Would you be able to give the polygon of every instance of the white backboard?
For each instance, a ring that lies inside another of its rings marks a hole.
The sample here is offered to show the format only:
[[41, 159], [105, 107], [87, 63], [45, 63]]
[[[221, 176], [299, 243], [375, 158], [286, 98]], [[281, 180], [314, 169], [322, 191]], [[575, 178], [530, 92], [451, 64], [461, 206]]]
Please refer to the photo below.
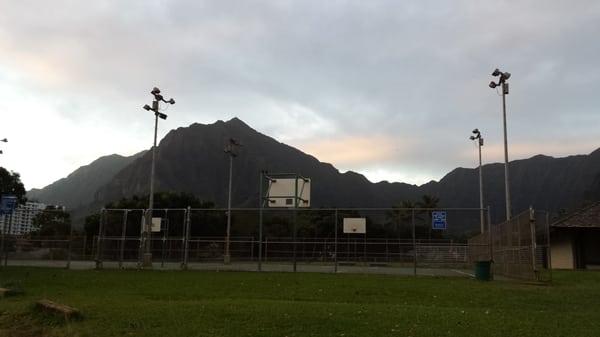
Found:
[[161, 230], [161, 222], [162, 218], [158, 217], [153, 217], [152, 219], [151, 232], [160, 232]]
[[[297, 196], [297, 204], [298, 203], [297, 207], [302, 208], [310, 207], [310, 195], [311, 183], [310, 179], [294, 178], [277, 178], [272, 180], [271, 179], [267, 197], [269, 201], [268, 203], [268, 207], [294, 207], [295, 203], [295, 196]], [[296, 194], [296, 180], [297, 182], [297, 195]]]
[[364, 218], [344, 218], [343, 221], [343, 231], [344, 233], [353, 234], [366, 234], [366, 219]]

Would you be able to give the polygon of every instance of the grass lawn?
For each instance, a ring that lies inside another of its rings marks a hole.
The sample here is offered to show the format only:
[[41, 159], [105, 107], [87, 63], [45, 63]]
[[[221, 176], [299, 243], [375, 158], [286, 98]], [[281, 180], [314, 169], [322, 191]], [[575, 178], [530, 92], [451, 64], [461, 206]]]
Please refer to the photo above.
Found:
[[[554, 284], [547, 286], [527, 285], [509, 282], [495, 282], [485, 283], [463, 278], [448, 278], [302, 273], [185, 272], [177, 271], [77, 271], [57, 269], [11, 267], [0, 269], [0, 285], [23, 288], [24, 294], [0, 299], [0, 336], [295, 336], [500, 336], [505, 337], [528, 336], [600, 336], [600, 272], [554, 272]], [[42, 297], [79, 308], [85, 319], [68, 323], [34, 312], [33, 303]]]

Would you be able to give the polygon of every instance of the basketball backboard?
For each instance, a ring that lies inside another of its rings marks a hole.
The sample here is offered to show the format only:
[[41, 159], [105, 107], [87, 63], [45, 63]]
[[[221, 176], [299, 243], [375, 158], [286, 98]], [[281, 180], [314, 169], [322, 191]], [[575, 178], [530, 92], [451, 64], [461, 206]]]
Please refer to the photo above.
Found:
[[[310, 207], [310, 200], [311, 180], [308, 178], [299, 177], [287, 178], [277, 178], [269, 177], [269, 186], [267, 194], [267, 201], [268, 199], [267, 207], [284, 207], [291, 208], [295, 207], [304, 208]], [[297, 201], [297, 205], [295, 204], [295, 200]]]
[[343, 232], [349, 234], [366, 234], [366, 219], [364, 218], [344, 218], [343, 221]]

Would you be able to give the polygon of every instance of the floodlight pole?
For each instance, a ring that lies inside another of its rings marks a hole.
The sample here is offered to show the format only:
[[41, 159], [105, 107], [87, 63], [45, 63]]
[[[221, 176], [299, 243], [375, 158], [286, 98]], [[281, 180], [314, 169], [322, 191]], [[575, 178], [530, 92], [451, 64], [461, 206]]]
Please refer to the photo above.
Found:
[[507, 221], [511, 219], [511, 201], [510, 197], [509, 176], [509, 167], [508, 150], [507, 133], [506, 110], [506, 94], [508, 94], [508, 83], [502, 82], [502, 94], [503, 116], [503, 122], [504, 144], [505, 170], [505, 184], [506, 206], [506, 219]]
[[480, 129], [474, 129], [472, 132], [474, 135], [469, 138], [472, 140], [476, 140], [478, 143], [479, 165], [479, 192], [480, 214], [480, 232], [484, 234], [485, 228], [484, 224], [485, 222], [484, 216], [483, 195], [483, 186], [482, 163], [482, 151], [481, 149], [484, 143], [484, 141], [479, 130]]
[[509, 86], [506, 81], [511, 77], [511, 74], [507, 72], [503, 72], [496, 68], [491, 75], [495, 77], [499, 77], [498, 84], [493, 81], [489, 85], [490, 88], [494, 89], [500, 85], [502, 92], [503, 123], [504, 141], [505, 172], [505, 183], [506, 205], [506, 221], [510, 220], [511, 216], [511, 203], [510, 199], [509, 178], [508, 146], [507, 137], [506, 109], [506, 96], [509, 92]]
[[152, 268], [152, 257], [150, 237], [151, 229], [152, 216], [154, 204], [154, 186], [155, 166], [156, 154], [157, 132], [158, 118], [166, 119], [167, 115], [160, 112], [159, 107], [159, 102], [162, 101], [171, 104], [175, 104], [175, 102], [172, 98], [167, 102], [160, 93], [160, 89], [155, 87], [151, 92], [154, 97], [151, 108], [147, 104], [143, 108], [148, 111], [153, 111], [155, 116], [154, 131], [151, 168], [150, 181], [150, 190], [148, 207], [145, 218], [143, 239], [144, 247], [143, 262], [142, 266], [146, 268]]
[[236, 146], [241, 146], [241, 144], [231, 137], [225, 149], [225, 153], [228, 153], [230, 159], [229, 164], [229, 177], [228, 200], [227, 221], [226, 236], [225, 245], [224, 264], [230, 264], [230, 243], [231, 221], [232, 186], [233, 160], [233, 158], [237, 156], [235, 149]]
[[[155, 114], [154, 133], [152, 152], [151, 172], [150, 179], [150, 185], [149, 200], [148, 209], [146, 212], [144, 234], [144, 244], [143, 267], [148, 268], [152, 267], [152, 257], [150, 235], [153, 209], [154, 201], [154, 186], [155, 166], [156, 150], [157, 136], [158, 114]], [[153, 109], [158, 109], [158, 102], [153, 100]]]
[[266, 171], [261, 170], [260, 174], [259, 189], [259, 235], [258, 242], [259, 240], [258, 253], [258, 272], [262, 271], [262, 249], [263, 241], [262, 243], [263, 237], [263, 208], [264, 202], [263, 195], [263, 182]]
[[485, 232], [485, 221], [483, 213], [483, 169], [481, 163], [481, 148], [483, 145], [483, 137], [481, 137], [481, 133], [478, 128], [473, 131], [473, 136], [469, 137], [469, 139], [477, 141], [477, 146], [479, 150], [479, 207], [480, 217], [481, 233]]
[[483, 138], [479, 138], [478, 141], [479, 163], [479, 190], [480, 212], [480, 225], [481, 233], [484, 233], [485, 230], [484, 225], [485, 220], [484, 219], [483, 193], [483, 186], [482, 163], [482, 151], [481, 149], [483, 145]]
[[230, 154], [229, 167], [229, 181], [228, 202], [227, 219], [226, 240], [225, 247], [224, 264], [230, 264], [230, 242], [231, 220], [231, 208], [232, 180], [233, 160], [233, 156], [234, 155]]
[[297, 218], [298, 196], [298, 181], [299, 177], [297, 174], [295, 177], [295, 195], [294, 199], [293, 220], [293, 272], [297, 272], [297, 242], [296, 244], [297, 238]]

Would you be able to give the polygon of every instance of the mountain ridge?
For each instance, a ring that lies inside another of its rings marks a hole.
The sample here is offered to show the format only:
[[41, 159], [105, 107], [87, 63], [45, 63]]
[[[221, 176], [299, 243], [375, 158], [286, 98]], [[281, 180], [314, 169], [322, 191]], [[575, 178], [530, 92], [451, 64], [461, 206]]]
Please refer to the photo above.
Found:
[[[385, 181], [372, 182], [362, 174], [352, 171], [341, 172], [332, 165], [255, 130], [239, 119], [235, 118], [228, 121], [220, 120], [210, 124], [195, 123], [169, 131], [160, 142], [156, 151], [156, 191], [190, 192], [206, 200], [211, 200], [222, 206], [226, 201], [228, 176], [228, 157], [223, 151], [225, 141], [231, 137], [238, 139], [244, 145], [234, 163], [234, 206], [256, 207], [258, 203], [258, 180], [260, 171], [264, 169], [274, 172], [298, 172], [313, 179], [312, 206], [349, 207], [390, 207], [404, 200], [415, 200], [424, 194], [438, 196], [445, 207], [479, 207], [478, 168], [457, 167], [445, 175], [438, 181], [433, 180], [421, 185]], [[530, 206], [552, 210], [571, 207], [582, 201], [600, 175], [600, 148], [587, 155], [574, 155], [556, 158], [545, 155], [510, 161], [512, 206], [515, 213]], [[119, 170], [95, 191], [91, 203], [99, 207], [108, 202], [135, 195], [147, 194], [151, 153], [147, 150]], [[483, 166], [484, 180], [484, 201], [494, 209], [492, 217], [497, 220], [502, 218], [504, 210], [504, 163], [491, 163]]]

